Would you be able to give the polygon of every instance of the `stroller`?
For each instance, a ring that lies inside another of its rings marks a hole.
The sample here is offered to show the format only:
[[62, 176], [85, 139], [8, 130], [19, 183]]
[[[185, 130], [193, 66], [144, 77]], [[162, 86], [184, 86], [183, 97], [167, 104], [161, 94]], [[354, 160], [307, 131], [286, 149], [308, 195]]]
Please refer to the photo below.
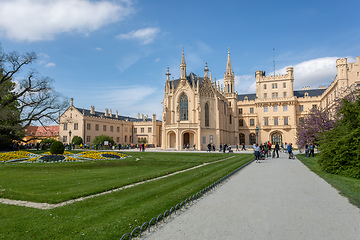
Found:
[[259, 159], [261, 160], [265, 160], [265, 150], [261, 150], [260, 152], [260, 156]]

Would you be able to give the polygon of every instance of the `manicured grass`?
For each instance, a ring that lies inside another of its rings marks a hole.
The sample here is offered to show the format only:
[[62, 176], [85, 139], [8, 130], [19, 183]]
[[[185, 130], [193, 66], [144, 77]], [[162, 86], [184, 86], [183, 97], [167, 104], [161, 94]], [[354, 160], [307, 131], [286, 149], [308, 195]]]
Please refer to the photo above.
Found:
[[0, 198], [6, 198], [38, 202], [56, 203], [109, 190], [164, 175], [201, 164], [205, 162], [212, 162], [224, 158], [223, 154], [199, 154], [201, 153], [187, 154], [155, 153], [139, 153], [131, 153], [132, 157], [121, 160], [109, 160], [78, 162], [52, 163], [20, 163], [0, 164]]
[[[135, 227], [157, 216], [221, 178], [254, 158], [252, 154], [234, 154], [234, 158], [195, 169], [166, 178], [150, 182], [120, 191], [86, 200], [50, 210], [42, 210], [1, 204], [0, 211], [0, 238], [9, 239], [119, 239], [124, 233], [129, 232]], [[159, 169], [165, 173], [167, 165], [174, 169], [179, 166], [190, 166], [231, 156], [230, 154], [210, 154], [138, 153], [131, 153], [133, 156], [131, 160], [137, 163], [142, 161], [147, 162], [154, 162], [155, 165], [159, 164]], [[92, 176], [93, 170], [96, 172], [100, 169], [108, 169], [108, 175], [112, 175], [115, 168], [122, 168], [116, 165], [107, 165], [121, 160], [115, 160], [101, 163], [106, 164], [98, 166], [96, 162], [93, 169], [87, 164], [83, 165], [88, 175]], [[73, 175], [76, 176], [81, 169], [78, 165], [72, 165], [70, 163], [65, 166], [69, 168], [74, 167]], [[19, 164], [19, 174], [24, 171], [24, 166], [32, 166], [37, 164]], [[108, 188], [108, 181], [97, 180], [104, 189]], [[64, 164], [55, 163], [42, 165], [62, 168]], [[150, 172], [157, 173], [151, 170], [151, 164], [147, 164]], [[83, 188], [88, 188], [88, 184], [83, 183]], [[141, 161], [134, 161], [142, 156]]]
[[351, 203], [360, 208], [360, 179], [358, 179], [327, 173], [321, 170], [317, 162], [317, 157], [311, 158], [305, 158], [305, 154], [300, 154], [295, 156], [308, 167], [312, 171], [321, 177], [340, 192], [340, 194], [348, 198]]

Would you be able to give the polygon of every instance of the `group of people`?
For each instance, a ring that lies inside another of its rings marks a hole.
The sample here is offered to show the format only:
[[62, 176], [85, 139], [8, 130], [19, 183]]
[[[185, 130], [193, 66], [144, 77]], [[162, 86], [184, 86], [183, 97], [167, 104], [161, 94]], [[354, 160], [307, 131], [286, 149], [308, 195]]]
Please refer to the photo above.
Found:
[[314, 156], [315, 145], [314, 144], [310, 144], [310, 147], [307, 143], [305, 146], [305, 157], [308, 158], [312, 156], [313, 158]]
[[[279, 151], [283, 149], [283, 152], [288, 154], [289, 159], [294, 159], [293, 151], [293, 147], [292, 143], [286, 143], [286, 141], [284, 146], [282, 142], [281, 144], [281, 148], [280, 150], [280, 145], [277, 143], [275, 143], [274, 149], [271, 153], [272, 148], [272, 144], [268, 141], [263, 144], [260, 145], [256, 144], [253, 145], [255, 158], [255, 159], [258, 164], [260, 160], [264, 160], [269, 157], [272, 153], [272, 156], [274, 159], [276, 154], [276, 158], [279, 158]], [[314, 151], [315, 147], [314, 144], [310, 144], [310, 147], [307, 143], [305, 146], [305, 155], [307, 158], [312, 156], [313, 158], [314, 156]]]
[[275, 154], [276, 154], [276, 158], [279, 158], [279, 154], [280, 146], [278, 143], [275, 144], [273, 152], [272, 152], [271, 151], [273, 146], [272, 145], [269, 140], [263, 144], [254, 144], [253, 149], [254, 147], [254, 152], [256, 163], [260, 163], [260, 160], [264, 160], [267, 158], [272, 154], [272, 157], [275, 158]]
[[[224, 152], [232, 153], [233, 151], [231, 145], [225, 144], [220, 144], [219, 147], [219, 152], [221, 152], [226, 153]], [[209, 143], [207, 146], [207, 152], [216, 151], [216, 148], [214, 144]]]

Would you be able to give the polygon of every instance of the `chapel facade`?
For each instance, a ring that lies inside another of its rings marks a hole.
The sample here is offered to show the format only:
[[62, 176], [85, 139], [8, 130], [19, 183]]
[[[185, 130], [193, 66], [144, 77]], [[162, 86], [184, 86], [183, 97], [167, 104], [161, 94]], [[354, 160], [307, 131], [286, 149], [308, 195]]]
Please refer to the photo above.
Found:
[[336, 60], [337, 75], [329, 87], [321, 86], [317, 89], [304, 88], [300, 90], [293, 90], [294, 76], [294, 71], [293, 67], [288, 67], [285, 75], [266, 76], [264, 71], [256, 71], [255, 75], [256, 83], [256, 93], [248, 94], [238, 94], [235, 90], [234, 71], [233, 73], [230, 57], [230, 52], [228, 52], [226, 68], [224, 79], [224, 86], [220, 86], [213, 81], [206, 63], [204, 71], [204, 77], [197, 76], [192, 72], [187, 76], [185, 58], [183, 50], [180, 68], [180, 79], [170, 80], [169, 68], [166, 74], [165, 93], [163, 104], [162, 127], [162, 149], [174, 149], [179, 150], [189, 147], [204, 151], [209, 143], [215, 146], [218, 150], [220, 145], [238, 145], [243, 144], [250, 145], [267, 141], [274, 143], [296, 143], [296, 126], [312, 108], [331, 107], [335, 100], [344, 96], [349, 90], [360, 86], [360, 57], [356, 57], [356, 63], [348, 63], [346, 58]]

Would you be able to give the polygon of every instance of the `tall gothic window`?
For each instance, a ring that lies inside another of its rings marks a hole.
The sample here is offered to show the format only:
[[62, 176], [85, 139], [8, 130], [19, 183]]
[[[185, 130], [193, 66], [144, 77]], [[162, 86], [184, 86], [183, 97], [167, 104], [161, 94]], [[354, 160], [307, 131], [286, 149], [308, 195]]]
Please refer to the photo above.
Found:
[[188, 99], [186, 95], [184, 94], [183, 94], [180, 99], [180, 120], [188, 120]]
[[205, 105], [205, 127], [209, 127], [209, 105], [207, 102]]

